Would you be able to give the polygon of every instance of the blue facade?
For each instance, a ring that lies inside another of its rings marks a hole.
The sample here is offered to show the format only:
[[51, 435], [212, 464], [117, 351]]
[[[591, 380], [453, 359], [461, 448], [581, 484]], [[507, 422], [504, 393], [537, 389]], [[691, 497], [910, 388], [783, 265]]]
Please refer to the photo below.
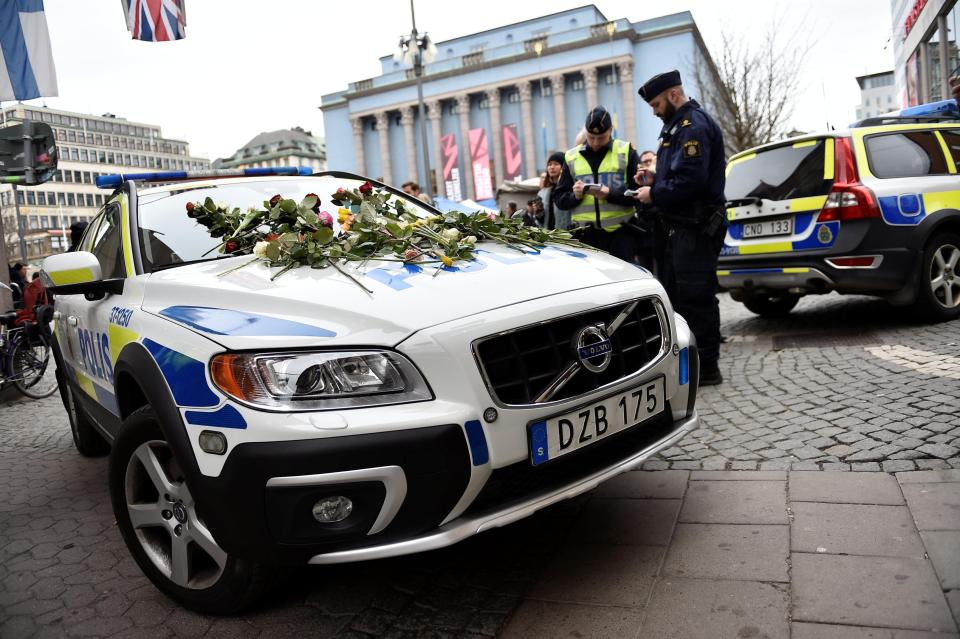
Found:
[[[635, 23], [625, 19], [608, 20], [595, 6], [591, 5], [435, 44], [439, 54], [425, 68], [422, 85], [426, 104], [440, 103], [440, 136], [455, 134], [463, 197], [475, 199], [475, 192], [468, 192], [464, 173], [470, 169], [469, 146], [463, 138], [455, 100], [465, 94], [470, 95], [469, 128], [484, 128], [487, 134], [491, 178], [504, 174], [503, 150], [496, 158], [493, 136], [502, 136], [502, 126], [515, 124], [520, 138], [523, 178], [538, 176], [550, 151], [568, 149], [581, 128], [591, 93], [614, 115], [618, 137], [630, 140], [637, 149], [654, 148], [662, 125], [636, 93], [638, 87], [653, 75], [675, 68], [681, 72], [688, 95], [697, 98], [699, 91], [693, 83], [693, 63], [697, 56], [710, 60], [689, 11]], [[400, 109], [417, 104], [416, 86], [407, 69], [389, 57], [381, 58], [382, 76], [352, 83], [347, 90], [322, 97], [329, 168], [382, 177], [389, 183], [400, 184], [415, 177], [422, 183], [435, 176], [440, 159], [439, 139], [435, 139], [435, 124], [429, 116], [426, 123], [431, 165], [428, 172], [423, 165], [418, 115], [413, 120], [417, 168], [408, 166], [404, 130], [400, 122]], [[390, 175], [384, 175], [380, 135], [374, 120], [381, 113], [387, 113]], [[499, 123], [493, 121], [495, 116], [484, 93], [495, 88], [500, 96]], [[552, 86], [551, 78], [563, 77], [562, 124], [558, 125], [557, 88]], [[529, 91], [530, 131], [524, 125], [525, 104], [517, 85]], [[362, 139], [356, 141], [351, 121], [358, 118], [362, 125]], [[587, 75], [597, 77], [592, 90]], [[361, 147], [363, 164], [358, 162]]]

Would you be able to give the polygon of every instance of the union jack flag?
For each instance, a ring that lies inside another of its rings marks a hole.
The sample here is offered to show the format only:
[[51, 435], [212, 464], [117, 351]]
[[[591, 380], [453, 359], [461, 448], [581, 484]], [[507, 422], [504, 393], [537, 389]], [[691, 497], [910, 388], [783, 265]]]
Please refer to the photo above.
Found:
[[125, 9], [128, 29], [132, 33], [132, 38], [145, 41], [170, 41], [184, 38], [186, 22], [184, 0], [121, 0]]

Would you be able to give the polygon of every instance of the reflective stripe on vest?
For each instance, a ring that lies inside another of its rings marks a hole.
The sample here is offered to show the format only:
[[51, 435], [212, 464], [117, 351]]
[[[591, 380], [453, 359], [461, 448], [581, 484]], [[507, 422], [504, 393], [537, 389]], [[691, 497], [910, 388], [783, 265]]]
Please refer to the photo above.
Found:
[[[597, 182], [610, 188], [624, 187], [628, 181], [627, 171], [629, 148], [629, 142], [615, 139], [599, 166], [596, 178]], [[606, 230], [614, 231], [623, 223], [632, 218], [636, 209], [633, 205], [622, 206], [601, 199], [600, 204], [600, 226]], [[576, 147], [566, 152], [565, 159], [573, 181], [580, 180], [591, 184], [596, 179], [588, 162], [580, 153], [582, 147]], [[571, 220], [579, 226], [596, 224], [596, 198], [585, 193], [580, 202], [571, 212]]]

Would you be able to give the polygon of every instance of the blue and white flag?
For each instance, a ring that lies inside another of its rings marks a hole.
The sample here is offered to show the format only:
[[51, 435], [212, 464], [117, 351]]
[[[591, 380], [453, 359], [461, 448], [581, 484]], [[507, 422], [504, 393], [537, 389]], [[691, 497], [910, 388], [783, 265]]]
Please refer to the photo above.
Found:
[[58, 95], [56, 76], [49, 34], [44, 11], [43, 0], [0, 0], [0, 100], [27, 100], [33, 98]]

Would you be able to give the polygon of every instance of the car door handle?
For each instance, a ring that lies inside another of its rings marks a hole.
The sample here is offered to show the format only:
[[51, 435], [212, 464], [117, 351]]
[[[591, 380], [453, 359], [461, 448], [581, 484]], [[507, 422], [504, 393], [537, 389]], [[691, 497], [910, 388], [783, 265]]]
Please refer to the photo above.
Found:
[[73, 316], [69, 316], [68, 315], [67, 320], [68, 325], [72, 326], [76, 326], [78, 325], [78, 321], [77, 317]]

